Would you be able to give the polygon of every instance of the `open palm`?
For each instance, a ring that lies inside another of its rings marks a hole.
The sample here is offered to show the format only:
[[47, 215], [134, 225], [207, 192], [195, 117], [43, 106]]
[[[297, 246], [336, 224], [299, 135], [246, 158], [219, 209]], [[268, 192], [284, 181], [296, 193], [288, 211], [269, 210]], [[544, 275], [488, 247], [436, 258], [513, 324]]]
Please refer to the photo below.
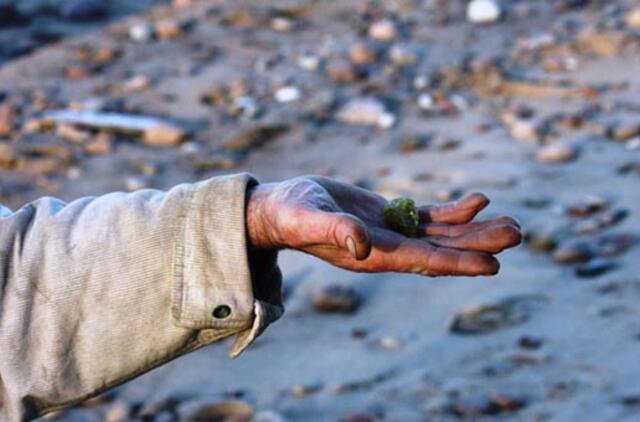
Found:
[[431, 276], [454, 275], [491, 275], [499, 271], [499, 263], [494, 255], [521, 242], [521, 236], [519, 224], [511, 217], [502, 217], [482, 222], [471, 222], [478, 212], [488, 205], [489, 201], [483, 194], [472, 194], [459, 201], [440, 205], [419, 207], [420, 227], [418, 237], [407, 237], [390, 229], [385, 223], [382, 212], [387, 199], [370, 191], [324, 177], [305, 176], [274, 184], [258, 185], [251, 194], [248, 209], [248, 226], [250, 242], [256, 249], [294, 248], [313, 255], [341, 268], [361, 272], [405, 272]]

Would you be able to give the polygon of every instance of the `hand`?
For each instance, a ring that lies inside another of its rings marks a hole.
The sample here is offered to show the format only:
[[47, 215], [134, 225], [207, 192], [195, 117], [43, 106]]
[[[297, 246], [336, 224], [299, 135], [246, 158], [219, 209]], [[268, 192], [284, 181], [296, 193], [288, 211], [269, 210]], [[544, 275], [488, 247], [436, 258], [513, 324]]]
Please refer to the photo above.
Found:
[[250, 247], [256, 250], [290, 248], [303, 251], [344, 269], [360, 272], [404, 272], [431, 276], [454, 275], [492, 275], [499, 271], [499, 261], [492, 255], [519, 244], [521, 240], [520, 225], [511, 217], [502, 217], [482, 222], [471, 222], [478, 212], [487, 206], [489, 201], [483, 194], [474, 193], [459, 201], [440, 205], [419, 207], [420, 222], [419, 237], [409, 238], [388, 228], [383, 217], [383, 208], [387, 200], [372, 192], [324, 177], [307, 176], [292, 179], [279, 183], [259, 185], [250, 190], [247, 208], [247, 228]]

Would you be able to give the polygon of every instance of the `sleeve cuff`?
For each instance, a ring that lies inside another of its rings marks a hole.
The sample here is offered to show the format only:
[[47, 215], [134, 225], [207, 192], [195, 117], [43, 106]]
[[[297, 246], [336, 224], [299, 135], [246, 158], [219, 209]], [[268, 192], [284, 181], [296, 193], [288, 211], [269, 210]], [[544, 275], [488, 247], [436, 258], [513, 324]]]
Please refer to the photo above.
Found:
[[[220, 331], [238, 334], [229, 354], [236, 358], [272, 322], [279, 318], [284, 311], [280, 298], [281, 275], [276, 262], [276, 253], [269, 253], [267, 258], [261, 256], [257, 266], [254, 258], [249, 256], [246, 239], [246, 190], [258, 183], [252, 175], [244, 173], [230, 176], [217, 177], [192, 185], [182, 215], [173, 256], [174, 285], [172, 291], [172, 316], [177, 326], [204, 331], [200, 337], [207, 343], [219, 338]], [[271, 302], [265, 300], [264, 286], [268, 286]]]

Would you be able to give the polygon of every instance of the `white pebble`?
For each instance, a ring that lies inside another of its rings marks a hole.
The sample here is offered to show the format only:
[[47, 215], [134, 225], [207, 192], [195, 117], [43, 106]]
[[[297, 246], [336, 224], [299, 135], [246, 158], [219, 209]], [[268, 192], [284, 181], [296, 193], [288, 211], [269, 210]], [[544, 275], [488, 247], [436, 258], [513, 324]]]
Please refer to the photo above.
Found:
[[279, 103], [284, 103], [296, 101], [301, 98], [301, 93], [300, 89], [294, 86], [285, 86], [276, 90], [274, 97]]
[[498, 20], [501, 14], [500, 5], [494, 0], [473, 0], [468, 4], [467, 11], [467, 18], [470, 22], [478, 24], [487, 24], [492, 23]]
[[386, 42], [390, 41], [396, 37], [397, 30], [394, 22], [388, 19], [382, 19], [373, 23], [369, 28], [368, 34], [372, 38], [376, 40]]
[[139, 42], [145, 42], [149, 41], [153, 38], [154, 34], [154, 30], [152, 25], [148, 23], [144, 22], [140, 22], [132, 25], [129, 29], [129, 35], [132, 40]]
[[426, 111], [433, 111], [435, 108], [435, 103], [432, 96], [428, 94], [421, 94], [418, 96], [417, 103], [419, 108]]
[[315, 71], [319, 67], [320, 61], [319, 57], [312, 55], [303, 55], [298, 58], [298, 66], [303, 69], [309, 71]]

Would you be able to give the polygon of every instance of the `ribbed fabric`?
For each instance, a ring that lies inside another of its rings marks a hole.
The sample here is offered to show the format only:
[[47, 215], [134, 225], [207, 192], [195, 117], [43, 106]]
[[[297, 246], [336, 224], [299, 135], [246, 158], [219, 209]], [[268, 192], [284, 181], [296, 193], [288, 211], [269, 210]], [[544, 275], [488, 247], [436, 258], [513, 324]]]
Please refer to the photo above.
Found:
[[[0, 422], [28, 420], [47, 412], [85, 399], [124, 382], [172, 359], [227, 336], [239, 334], [229, 354], [235, 357], [284, 311], [277, 292], [266, 292], [265, 289], [279, 289], [281, 282], [274, 255], [257, 267], [247, 253], [245, 219], [246, 188], [256, 182], [248, 173], [174, 187], [168, 192], [145, 190], [130, 194], [116, 193], [94, 198], [84, 198], [67, 204], [52, 198], [43, 198], [12, 213], [0, 205]], [[231, 312], [223, 319], [214, 318], [213, 311], [219, 306], [228, 306]], [[269, 302], [255, 295], [255, 291], [265, 292], [264, 296], [279, 299]]]

